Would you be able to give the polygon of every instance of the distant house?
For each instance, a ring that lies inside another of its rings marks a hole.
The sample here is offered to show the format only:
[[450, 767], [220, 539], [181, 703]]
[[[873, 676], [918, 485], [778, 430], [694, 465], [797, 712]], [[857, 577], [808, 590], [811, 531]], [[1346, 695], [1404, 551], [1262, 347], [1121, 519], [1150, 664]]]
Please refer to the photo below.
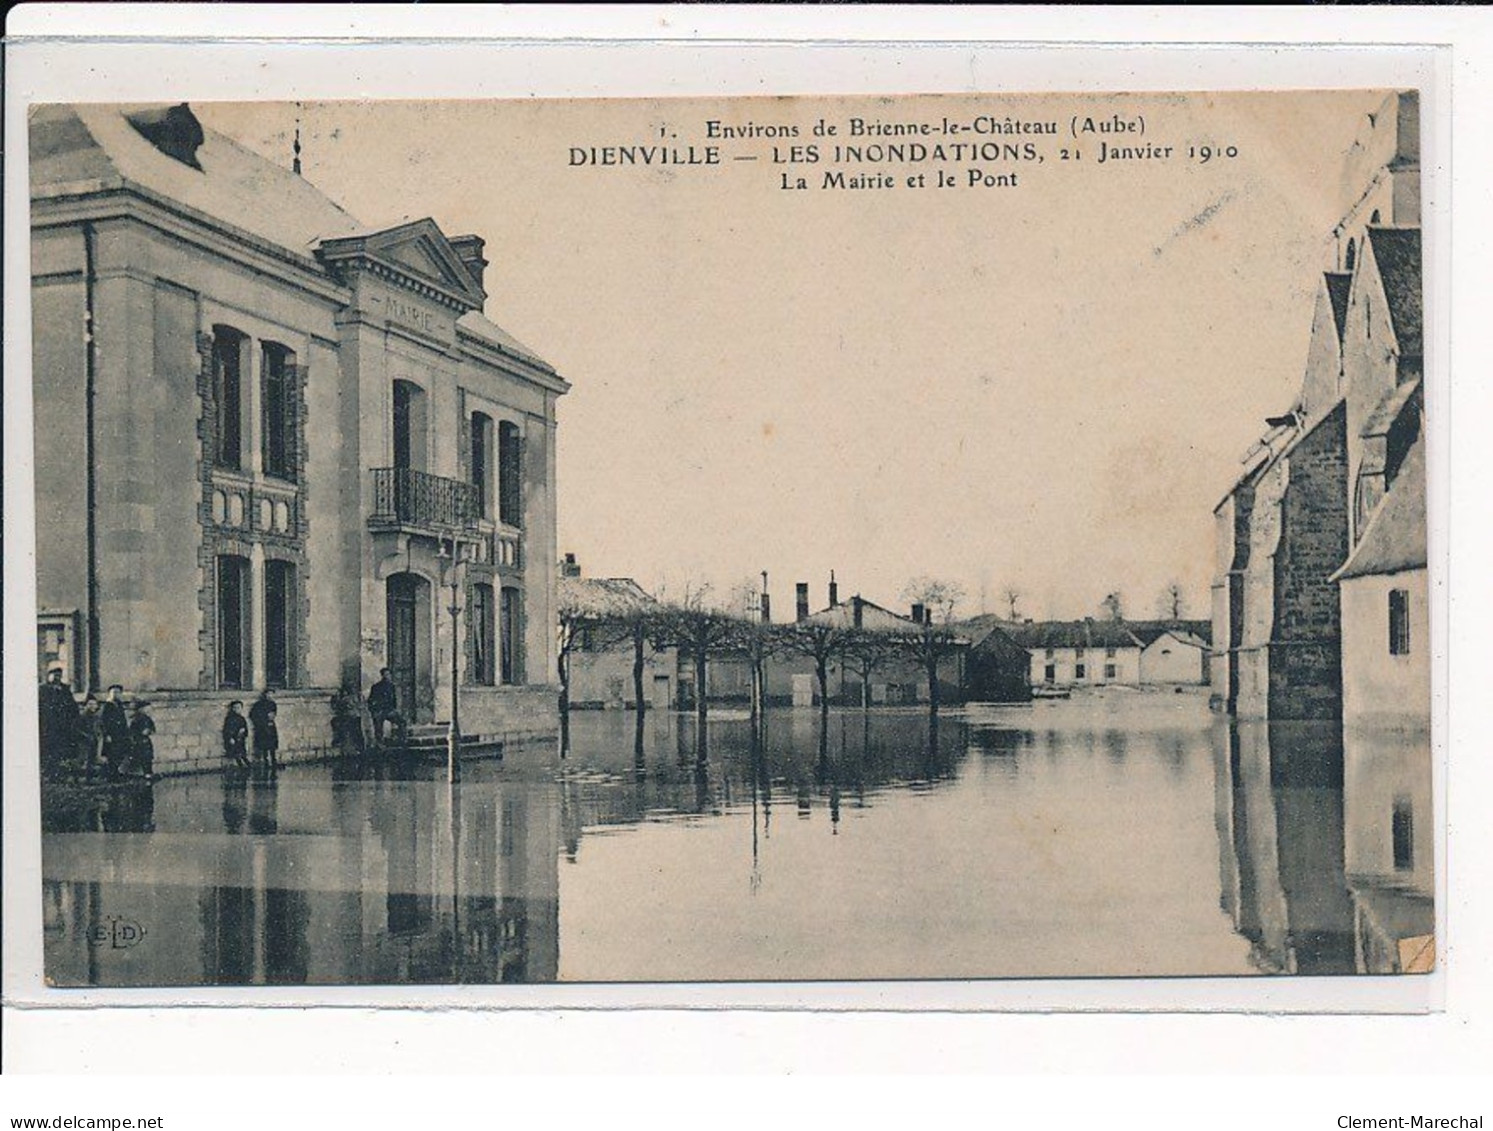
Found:
[[1031, 699], [1032, 683], [1030, 654], [1010, 633], [1016, 626], [991, 617], [979, 617], [965, 623], [961, 629], [970, 639], [971, 643], [965, 662], [965, 699], [970, 702], [999, 703], [1027, 702]]
[[[656, 607], [658, 601], [631, 578], [582, 578], [572, 558], [567, 558], [558, 583], [558, 605], [561, 611], [561, 662], [568, 667], [565, 680], [571, 709], [635, 709], [634, 676], [635, 646], [626, 625], [630, 615]], [[648, 707], [665, 710], [675, 703], [678, 666], [677, 648], [657, 649], [649, 641], [644, 648], [644, 684]]]
[[1124, 622], [1085, 619], [1081, 621], [1025, 623], [1011, 626], [1008, 634], [1029, 653], [1030, 683], [1034, 686], [1063, 687], [1110, 685], [1138, 686], [1141, 681], [1141, 661], [1142, 643]]
[[1145, 686], [1206, 685], [1210, 682], [1210, 646], [1211, 626], [1208, 621], [1128, 622], [1129, 628], [1143, 644], [1140, 660], [1140, 683]]
[[[828, 700], [835, 706], [926, 704], [928, 698], [927, 673], [916, 656], [896, 646], [923, 633], [921, 607], [910, 610], [919, 616], [905, 616], [857, 595], [840, 602], [836, 583], [830, 582], [828, 606], [811, 614], [807, 584], [799, 583], [794, 621], [781, 627], [835, 629], [847, 637], [860, 633], [885, 639], [886, 647], [869, 670], [837, 648], [827, 659]], [[765, 662], [765, 699], [770, 706], [810, 706], [820, 704], [815, 657], [778, 647]], [[717, 703], [744, 704], [750, 699], [751, 667], [746, 657], [725, 655], [712, 659], [708, 676], [710, 700]], [[965, 662], [971, 641], [958, 625], [951, 625], [948, 649], [938, 662], [940, 700], [947, 706], [965, 701]], [[691, 677], [681, 672], [681, 682]]]

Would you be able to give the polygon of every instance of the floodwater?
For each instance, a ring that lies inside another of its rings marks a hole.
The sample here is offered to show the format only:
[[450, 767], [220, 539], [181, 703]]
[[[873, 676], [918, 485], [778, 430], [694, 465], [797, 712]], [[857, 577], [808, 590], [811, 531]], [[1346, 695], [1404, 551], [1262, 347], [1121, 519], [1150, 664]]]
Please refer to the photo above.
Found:
[[629, 712], [575, 713], [568, 758], [535, 747], [465, 764], [462, 783], [450, 787], [442, 766], [296, 766], [265, 774], [174, 778], [100, 799], [54, 790], [44, 807], [43, 892], [47, 975], [54, 985], [362, 984], [1216, 975], [1342, 973], [1393, 967], [1407, 940], [1430, 933], [1429, 744], [1371, 740], [1361, 756], [1328, 727], [1231, 725], [1208, 714], [1204, 696], [1112, 691], [1081, 699], [945, 713], [934, 728], [922, 712], [805, 710], [770, 711], [760, 742], [745, 718], [715, 713], [702, 739], [692, 717], [653, 712], [640, 736]]

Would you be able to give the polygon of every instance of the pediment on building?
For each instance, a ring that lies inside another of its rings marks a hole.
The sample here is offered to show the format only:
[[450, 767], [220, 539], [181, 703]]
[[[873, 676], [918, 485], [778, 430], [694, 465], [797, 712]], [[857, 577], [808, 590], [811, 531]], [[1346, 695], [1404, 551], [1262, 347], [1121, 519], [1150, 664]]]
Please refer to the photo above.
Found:
[[318, 256], [335, 270], [348, 271], [370, 268], [390, 282], [406, 284], [410, 289], [422, 292], [434, 289], [452, 305], [469, 310], [481, 310], [485, 297], [482, 288], [448, 239], [432, 219], [426, 218], [385, 229], [322, 241], [317, 249]]

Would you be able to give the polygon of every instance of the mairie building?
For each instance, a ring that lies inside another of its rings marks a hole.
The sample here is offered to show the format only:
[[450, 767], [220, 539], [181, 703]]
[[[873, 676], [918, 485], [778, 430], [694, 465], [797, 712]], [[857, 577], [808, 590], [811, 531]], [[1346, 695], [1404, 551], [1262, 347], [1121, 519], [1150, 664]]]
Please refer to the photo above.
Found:
[[227, 703], [273, 689], [284, 753], [312, 757], [330, 742], [329, 697], [341, 686], [364, 692], [389, 667], [405, 714], [418, 724], [448, 721], [455, 680], [463, 733], [502, 743], [556, 733], [554, 615], [556, 401], [570, 387], [549, 364], [486, 317], [484, 239], [447, 234], [430, 218], [368, 228], [299, 175], [204, 127], [190, 108], [94, 106], [40, 106], [30, 117], [39, 667], [60, 666], [77, 692], [117, 685], [152, 703], [160, 770], [220, 765], [219, 726]]

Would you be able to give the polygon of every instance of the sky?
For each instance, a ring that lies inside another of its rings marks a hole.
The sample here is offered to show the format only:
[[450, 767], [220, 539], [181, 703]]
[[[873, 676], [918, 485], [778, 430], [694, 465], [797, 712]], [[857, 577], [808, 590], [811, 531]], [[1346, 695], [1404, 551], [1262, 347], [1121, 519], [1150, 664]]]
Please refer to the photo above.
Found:
[[[630, 576], [665, 595], [706, 583], [720, 596], [767, 570], [775, 609], [792, 610], [794, 582], [810, 582], [812, 606], [823, 607], [831, 569], [844, 597], [854, 593], [899, 609], [911, 578], [943, 578], [965, 591], [958, 613], [1005, 612], [1005, 590], [1019, 591], [1018, 614], [1038, 618], [1096, 616], [1107, 593], [1121, 592], [1128, 616], [1149, 618], [1170, 581], [1182, 584], [1187, 614], [1206, 618], [1213, 567], [1213, 512], [1268, 416], [1286, 411], [1302, 379], [1316, 285], [1331, 261], [1330, 228], [1345, 209], [1342, 158], [1383, 91], [1260, 94], [281, 104], [194, 104], [208, 125], [286, 165], [299, 119], [304, 176], [372, 226], [429, 215], [450, 235], [475, 232], [487, 239], [487, 315], [547, 359], [573, 386], [559, 404], [559, 543], [591, 576]], [[1032, 142], [1044, 159], [848, 164], [831, 161], [833, 144], [958, 141]], [[1059, 136], [849, 137], [850, 119], [929, 124], [1009, 119], [1058, 122]], [[657, 144], [722, 148], [716, 166], [573, 164], [572, 148]], [[829, 171], [893, 175], [893, 189], [820, 188]], [[732, 127], [798, 127], [798, 137], [711, 139], [711, 120]], [[1100, 145], [1172, 147], [1169, 156], [1098, 162]], [[1137, 132], [1072, 135], [1073, 124], [1117, 116]], [[968, 186], [970, 164], [1018, 178], [1010, 187]], [[820, 162], [779, 163], [791, 145], [820, 145]], [[1234, 148], [1204, 163], [1186, 158], [1187, 145]], [[939, 168], [960, 182], [948, 190], [930, 187]], [[834, 138], [812, 132], [821, 119], [839, 129]]]

